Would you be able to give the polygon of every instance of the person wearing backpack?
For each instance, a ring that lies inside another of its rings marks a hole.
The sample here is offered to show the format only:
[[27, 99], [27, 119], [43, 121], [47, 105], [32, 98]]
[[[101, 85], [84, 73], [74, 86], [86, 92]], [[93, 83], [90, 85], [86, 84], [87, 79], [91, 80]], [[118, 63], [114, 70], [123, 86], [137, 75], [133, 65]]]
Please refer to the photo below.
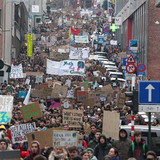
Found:
[[145, 140], [142, 139], [142, 133], [139, 131], [135, 131], [134, 136], [134, 140], [131, 145], [128, 152], [128, 158], [134, 157], [135, 158], [138, 160], [145, 160], [146, 156], [146, 154], [148, 151], [147, 144], [146, 146]]

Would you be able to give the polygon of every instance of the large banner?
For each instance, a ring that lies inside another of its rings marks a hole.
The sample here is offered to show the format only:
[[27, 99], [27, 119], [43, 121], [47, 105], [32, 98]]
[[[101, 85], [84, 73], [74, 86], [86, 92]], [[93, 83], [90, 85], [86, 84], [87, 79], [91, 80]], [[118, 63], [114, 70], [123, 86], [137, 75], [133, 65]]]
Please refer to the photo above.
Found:
[[[88, 36], [75, 36], [75, 43], [89, 43]], [[72, 37], [72, 40], [74, 40], [74, 36], [70, 36]]]
[[59, 71], [61, 63], [62, 62], [58, 62], [47, 59], [47, 64], [46, 73], [48, 74], [59, 75]]
[[12, 63], [11, 69], [10, 78], [13, 79], [19, 78], [23, 78], [23, 71], [22, 64], [17, 65], [19, 66], [14, 66]]
[[10, 122], [10, 121], [12, 117], [13, 103], [13, 96], [0, 95], [0, 124], [5, 124], [9, 122]]
[[60, 71], [60, 75], [76, 75], [81, 76], [85, 75], [85, 61], [81, 60], [78, 61], [74, 60], [66, 60], [61, 62]]
[[13, 144], [17, 143], [21, 143], [22, 141], [27, 142], [27, 139], [26, 134], [36, 131], [36, 126], [35, 122], [31, 123], [22, 124], [14, 126], [13, 126], [9, 129], [11, 129], [12, 140]]
[[52, 61], [47, 59], [47, 68], [46, 73], [48, 74], [59, 75], [63, 76], [61, 75], [76, 75], [81, 76], [85, 75], [85, 61], [81, 60], [65, 60], [60, 62]]
[[88, 59], [89, 53], [90, 52], [89, 47], [87, 48], [79, 48], [81, 47], [77, 48], [71, 47], [70, 52], [69, 58], [72, 59]]
[[28, 34], [27, 41], [27, 54], [30, 58], [32, 56], [33, 48], [33, 34]]

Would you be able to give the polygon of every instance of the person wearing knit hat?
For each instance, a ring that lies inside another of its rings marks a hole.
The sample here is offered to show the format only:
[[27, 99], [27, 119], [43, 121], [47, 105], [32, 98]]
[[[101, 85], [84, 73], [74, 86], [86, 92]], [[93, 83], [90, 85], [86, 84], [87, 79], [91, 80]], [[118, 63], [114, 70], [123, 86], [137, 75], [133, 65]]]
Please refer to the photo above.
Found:
[[97, 159], [94, 155], [94, 150], [91, 148], [87, 148], [87, 151], [89, 155], [89, 160], [97, 160]]
[[0, 139], [0, 150], [7, 150], [8, 146], [8, 143], [6, 139]]

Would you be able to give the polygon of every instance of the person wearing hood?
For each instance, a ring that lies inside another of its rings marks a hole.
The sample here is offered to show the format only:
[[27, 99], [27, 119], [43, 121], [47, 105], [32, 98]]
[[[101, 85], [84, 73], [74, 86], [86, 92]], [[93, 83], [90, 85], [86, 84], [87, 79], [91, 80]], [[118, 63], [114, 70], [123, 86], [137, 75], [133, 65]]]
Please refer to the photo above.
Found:
[[142, 139], [142, 132], [138, 131], [135, 131], [134, 136], [134, 140], [130, 146], [128, 153], [128, 158], [133, 157], [137, 159], [138, 160], [145, 160], [146, 156], [146, 154], [148, 151], [147, 144], [146, 146], [145, 140]]
[[30, 153], [28, 157], [27, 155], [26, 159], [25, 157], [24, 160], [33, 160], [35, 156], [39, 155], [40, 153], [40, 145], [38, 141], [33, 141], [31, 145], [31, 147], [29, 153]]
[[127, 138], [128, 136], [128, 135], [125, 129], [121, 129], [119, 132], [119, 140], [114, 141], [113, 143], [113, 147], [117, 148], [119, 155], [119, 160], [127, 160], [128, 158], [128, 151], [131, 144], [131, 140]]
[[95, 147], [95, 151], [94, 154], [98, 160], [103, 160], [105, 156], [106, 155], [107, 155], [109, 151], [112, 146], [108, 141], [105, 135], [103, 134], [102, 133], [99, 137], [99, 144]]

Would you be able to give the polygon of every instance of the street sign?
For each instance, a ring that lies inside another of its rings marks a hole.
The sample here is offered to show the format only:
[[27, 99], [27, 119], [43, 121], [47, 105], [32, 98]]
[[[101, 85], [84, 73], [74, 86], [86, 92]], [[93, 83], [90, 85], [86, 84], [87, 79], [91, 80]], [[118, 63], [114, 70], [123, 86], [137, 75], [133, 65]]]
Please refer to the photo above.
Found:
[[135, 63], [135, 60], [133, 56], [131, 54], [127, 60], [127, 63]]
[[160, 104], [160, 81], [139, 81], [139, 104]]
[[135, 51], [139, 50], [138, 49], [138, 40], [130, 40], [129, 44], [130, 50]]
[[127, 64], [127, 59], [129, 58], [123, 58], [123, 62], [122, 66], [126, 66]]
[[136, 66], [133, 64], [127, 64], [126, 69], [127, 72], [131, 74], [135, 72], [136, 70]]
[[160, 112], [160, 105], [139, 105], [139, 112]]
[[110, 26], [106, 26], [104, 29], [105, 34], [106, 33], [110, 32]]
[[141, 72], [137, 71], [137, 77], [146, 77], [146, 72]]
[[139, 63], [141, 64], [138, 64], [137, 68], [139, 72], [144, 72], [146, 69], [146, 65], [143, 63]]
[[104, 37], [99, 37], [98, 40], [98, 44], [104, 44]]

